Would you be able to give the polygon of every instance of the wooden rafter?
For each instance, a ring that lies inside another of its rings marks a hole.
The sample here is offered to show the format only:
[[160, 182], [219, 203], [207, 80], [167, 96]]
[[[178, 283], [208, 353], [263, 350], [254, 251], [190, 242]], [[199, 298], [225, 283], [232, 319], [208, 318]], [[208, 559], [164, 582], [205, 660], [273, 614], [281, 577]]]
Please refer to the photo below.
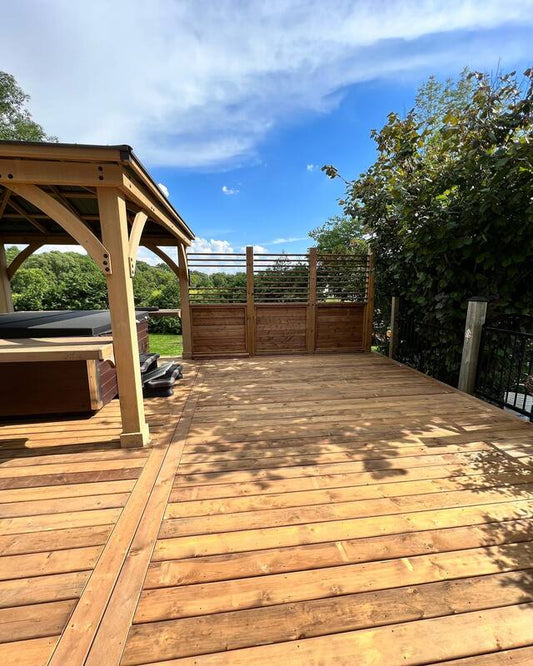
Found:
[[64, 229], [78, 243], [83, 246], [88, 253], [95, 261], [105, 275], [109, 275], [111, 271], [111, 256], [105, 247], [79, 217], [75, 215], [61, 203], [35, 185], [10, 184], [5, 185], [18, 195], [25, 199], [47, 214]]
[[75, 215], [81, 218], [81, 216], [79, 212], [71, 202], [70, 202], [68, 197], [62, 194], [58, 187], [54, 186], [51, 186], [51, 189], [57, 199], [68, 209]]
[[143, 211], [139, 211], [135, 216], [130, 233], [129, 240], [130, 275], [134, 277], [137, 253], [143, 229], [148, 218], [147, 214]]
[[11, 184], [56, 186], [113, 187], [120, 189], [125, 196], [133, 201], [168, 232], [180, 242], [189, 245], [190, 240], [165, 211], [162, 205], [154, 198], [146, 194], [136, 182], [126, 174], [121, 166], [108, 163], [91, 163], [9, 159], [0, 159], [0, 183], [12, 189]]
[[41, 233], [46, 233], [47, 229], [41, 223], [36, 220], [20, 206], [16, 203], [12, 197], [9, 200], [9, 206], [19, 213], [21, 217], [25, 219], [34, 227]]
[[[99, 221], [99, 216], [95, 214], [77, 214], [80, 219], [92, 221]], [[32, 212], [31, 218], [37, 220], [50, 220], [49, 216], [43, 213], [33, 214]], [[25, 216], [18, 213], [12, 213], [10, 212], [6, 215], [10, 218], [15, 219], [24, 219]]]
[[10, 190], [6, 189], [5, 189], [0, 200], [0, 218], [2, 217], [8, 202], [11, 194]]
[[10, 282], [16, 272], [20, 267], [24, 261], [43, 245], [43, 243], [37, 241], [28, 245], [27, 247], [20, 251], [7, 267], [7, 275]]
[[141, 189], [125, 174], [123, 174], [123, 191], [138, 204], [140, 208], [146, 211], [150, 217], [154, 219], [170, 233], [181, 243], [189, 245], [190, 241], [163, 211], [159, 207], [155, 205], [149, 197], [145, 195]]

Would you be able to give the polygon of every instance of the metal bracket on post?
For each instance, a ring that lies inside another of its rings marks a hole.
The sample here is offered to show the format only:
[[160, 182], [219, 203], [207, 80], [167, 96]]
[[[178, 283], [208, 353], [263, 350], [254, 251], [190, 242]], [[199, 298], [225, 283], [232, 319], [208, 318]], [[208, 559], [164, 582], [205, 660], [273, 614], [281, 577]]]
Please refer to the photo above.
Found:
[[111, 275], [112, 273], [111, 259], [109, 253], [106, 251], [103, 255], [102, 263], [103, 269], [107, 275]]
[[399, 306], [399, 302], [400, 300], [398, 296], [393, 296], [391, 300], [391, 324], [389, 344], [389, 358], [393, 359], [395, 358], [398, 344], [398, 340]]
[[458, 387], [461, 391], [471, 394], [474, 392], [477, 367], [481, 338], [482, 329], [485, 322], [487, 309], [487, 298], [474, 297], [468, 300], [468, 308], [466, 317], [464, 339]]

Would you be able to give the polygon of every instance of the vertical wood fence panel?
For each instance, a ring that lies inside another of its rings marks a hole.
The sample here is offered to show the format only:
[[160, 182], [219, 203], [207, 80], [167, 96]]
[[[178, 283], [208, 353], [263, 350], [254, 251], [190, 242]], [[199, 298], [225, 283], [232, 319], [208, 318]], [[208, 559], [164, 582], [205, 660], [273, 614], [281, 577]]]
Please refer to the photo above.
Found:
[[[189, 274], [188, 285], [192, 357], [250, 356], [264, 354], [355, 352], [369, 350], [371, 346], [373, 286], [371, 257], [347, 255], [319, 254], [314, 247], [306, 254], [256, 254], [250, 246], [244, 254], [208, 254], [192, 253], [188, 255]], [[212, 276], [208, 282], [205, 273]]]

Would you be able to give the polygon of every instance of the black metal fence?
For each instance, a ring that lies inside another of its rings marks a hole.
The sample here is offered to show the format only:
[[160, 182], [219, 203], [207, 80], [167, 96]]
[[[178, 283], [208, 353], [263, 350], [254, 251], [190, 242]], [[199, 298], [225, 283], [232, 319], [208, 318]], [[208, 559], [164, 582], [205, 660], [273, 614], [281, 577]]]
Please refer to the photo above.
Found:
[[400, 305], [400, 315], [398, 321], [398, 341], [395, 359], [439, 380], [456, 387], [458, 383], [461, 361], [463, 332], [435, 323], [420, 322], [410, 316], [403, 314]]
[[529, 333], [485, 326], [483, 328], [477, 371], [475, 394], [479, 397], [501, 407], [508, 408], [533, 420], [533, 333]]

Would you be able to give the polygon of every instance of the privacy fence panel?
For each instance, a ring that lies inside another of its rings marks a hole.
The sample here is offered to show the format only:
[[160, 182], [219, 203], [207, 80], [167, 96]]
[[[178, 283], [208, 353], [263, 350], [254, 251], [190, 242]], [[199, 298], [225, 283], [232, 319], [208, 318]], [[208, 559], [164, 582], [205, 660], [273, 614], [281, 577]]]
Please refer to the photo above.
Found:
[[210, 254], [192, 253], [188, 255], [188, 276], [192, 348], [193, 357], [328, 352], [341, 352], [370, 350], [372, 323], [373, 286], [371, 256], [318, 254], [314, 248], [305, 254], [276, 254], [254, 253], [251, 247], [243, 254]]

